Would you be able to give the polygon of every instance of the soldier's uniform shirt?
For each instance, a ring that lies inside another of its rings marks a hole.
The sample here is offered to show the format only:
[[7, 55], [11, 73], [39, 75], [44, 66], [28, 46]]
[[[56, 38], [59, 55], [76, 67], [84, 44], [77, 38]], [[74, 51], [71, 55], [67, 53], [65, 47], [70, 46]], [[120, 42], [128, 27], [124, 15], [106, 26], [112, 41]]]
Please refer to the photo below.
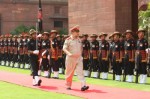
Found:
[[143, 60], [147, 59], [146, 58], [146, 51], [145, 51], [148, 47], [148, 41], [147, 40], [143, 38], [144, 39], [138, 40], [137, 39], [136, 50], [139, 51], [140, 55], [141, 53], [142, 59]]
[[122, 58], [120, 56], [121, 47], [122, 47], [119, 41], [115, 42], [114, 43], [114, 44], [112, 48], [113, 57], [114, 55], [116, 57], [116, 61], [117, 61]]
[[62, 52], [64, 42], [61, 40], [56, 42], [58, 42], [58, 57], [61, 58], [62, 58], [63, 50]]
[[95, 41], [92, 41], [90, 47], [91, 45], [90, 50], [93, 55], [93, 58], [96, 59], [98, 58], [99, 45], [99, 42], [97, 40], [93, 40]]
[[102, 60], [104, 58], [108, 58], [109, 43], [105, 40], [104, 41], [100, 41], [99, 46], [99, 51], [100, 49]]
[[19, 54], [22, 55], [23, 55], [23, 49], [24, 41], [21, 39], [19, 43]]
[[[48, 54], [50, 48], [50, 41], [47, 39], [47, 40], [42, 40], [42, 42], [41, 42], [41, 49], [43, 53], [46, 49], [47, 51], [46, 54], [43, 56], [44, 57], [46, 58]], [[47, 54], [47, 55], [46, 55]]]
[[128, 54], [130, 60], [131, 59], [135, 57], [133, 55], [132, 57], [132, 52], [135, 48], [135, 43], [133, 39], [128, 39], [130, 40], [126, 40], [124, 44], [124, 45], [125, 54]]
[[4, 40], [4, 50], [6, 54], [8, 51], [8, 40]]
[[[33, 77], [36, 76], [38, 76], [38, 71], [39, 67], [38, 60], [38, 55], [32, 54], [31, 52], [30, 57], [30, 61], [33, 71]], [[38, 43], [38, 40], [32, 39], [28, 42], [28, 51], [33, 51], [38, 50], [38, 46], [37, 48], [38, 44], [37, 46]]]
[[72, 78], [74, 74], [75, 68], [76, 70], [76, 72], [79, 79], [82, 83], [82, 85], [85, 85], [85, 79], [83, 73], [83, 65], [82, 50], [82, 44], [81, 40], [77, 38], [78, 39], [74, 39], [71, 35], [70, 37], [66, 39], [63, 47], [64, 52], [66, 50], [72, 54], [72, 56], [69, 56], [67, 52], [66, 55], [67, 53], [66, 58], [66, 85], [69, 87], [71, 87], [72, 83]]
[[58, 46], [58, 40], [55, 38], [54, 38], [51, 43], [52, 43], [52, 46], [54, 50], [54, 52], [52, 52], [52, 54], [51, 58], [57, 58], [58, 56], [57, 57], [58, 52], [57, 54]]
[[88, 53], [89, 55], [90, 46], [90, 42], [87, 40], [85, 40], [82, 42], [83, 46], [83, 59], [88, 59], [89, 58]]

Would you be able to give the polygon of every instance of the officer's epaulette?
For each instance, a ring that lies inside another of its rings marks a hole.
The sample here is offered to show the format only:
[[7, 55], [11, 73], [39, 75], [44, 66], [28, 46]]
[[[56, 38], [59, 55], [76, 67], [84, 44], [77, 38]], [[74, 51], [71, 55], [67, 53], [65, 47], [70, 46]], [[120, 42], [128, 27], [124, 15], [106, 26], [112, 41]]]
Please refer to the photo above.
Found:
[[72, 38], [70, 37], [69, 37], [65, 40], [70, 40]]

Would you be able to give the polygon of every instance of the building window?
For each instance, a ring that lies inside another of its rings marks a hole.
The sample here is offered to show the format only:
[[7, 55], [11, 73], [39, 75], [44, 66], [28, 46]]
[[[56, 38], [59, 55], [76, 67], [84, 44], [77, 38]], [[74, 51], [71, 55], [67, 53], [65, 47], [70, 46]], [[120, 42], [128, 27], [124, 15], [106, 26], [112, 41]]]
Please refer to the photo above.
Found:
[[63, 26], [63, 21], [54, 21], [54, 27], [57, 28], [62, 28]]
[[59, 6], [55, 6], [54, 9], [54, 13], [56, 14], [60, 14], [60, 7]]

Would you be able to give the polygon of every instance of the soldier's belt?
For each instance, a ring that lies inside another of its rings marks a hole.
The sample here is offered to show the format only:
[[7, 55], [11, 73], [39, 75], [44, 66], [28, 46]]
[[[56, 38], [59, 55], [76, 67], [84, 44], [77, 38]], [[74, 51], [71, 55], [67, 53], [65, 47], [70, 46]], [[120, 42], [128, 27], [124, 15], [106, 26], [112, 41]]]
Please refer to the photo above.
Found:
[[97, 59], [99, 57], [93, 57], [93, 59]]
[[87, 58], [82, 58], [85, 59], [89, 59]]
[[62, 58], [62, 56], [58, 56], [58, 58]]

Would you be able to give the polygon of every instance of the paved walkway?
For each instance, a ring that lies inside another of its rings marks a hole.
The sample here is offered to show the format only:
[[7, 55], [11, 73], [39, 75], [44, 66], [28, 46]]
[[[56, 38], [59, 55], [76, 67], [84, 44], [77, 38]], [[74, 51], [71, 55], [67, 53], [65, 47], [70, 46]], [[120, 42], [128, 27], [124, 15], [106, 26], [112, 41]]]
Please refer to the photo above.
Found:
[[83, 92], [80, 91], [80, 83], [76, 82], [73, 82], [72, 90], [66, 90], [65, 86], [65, 82], [64, 80], [50, 79], [45, 78], [41, 78], [42, 80], [43, 81], [41, 86], [40, 87], [36, 87], [32, 86], [32, 77], [28, 75], [22, 74], [11, 73], [11, 72], [0, 71], [0, 81], [3, 81], [12, 83], [23, 86], [27, 87], [32, 88], [38, 89], [51, 92], [61, 93], [65, 94], [72, 95], [88, 99], [150, 99], [150, 92], [138, 91], [130, 89], [116, 88], [100, 86], [93, 85], [89, 85], [90, 87], [91, 88], [87, 91]]

